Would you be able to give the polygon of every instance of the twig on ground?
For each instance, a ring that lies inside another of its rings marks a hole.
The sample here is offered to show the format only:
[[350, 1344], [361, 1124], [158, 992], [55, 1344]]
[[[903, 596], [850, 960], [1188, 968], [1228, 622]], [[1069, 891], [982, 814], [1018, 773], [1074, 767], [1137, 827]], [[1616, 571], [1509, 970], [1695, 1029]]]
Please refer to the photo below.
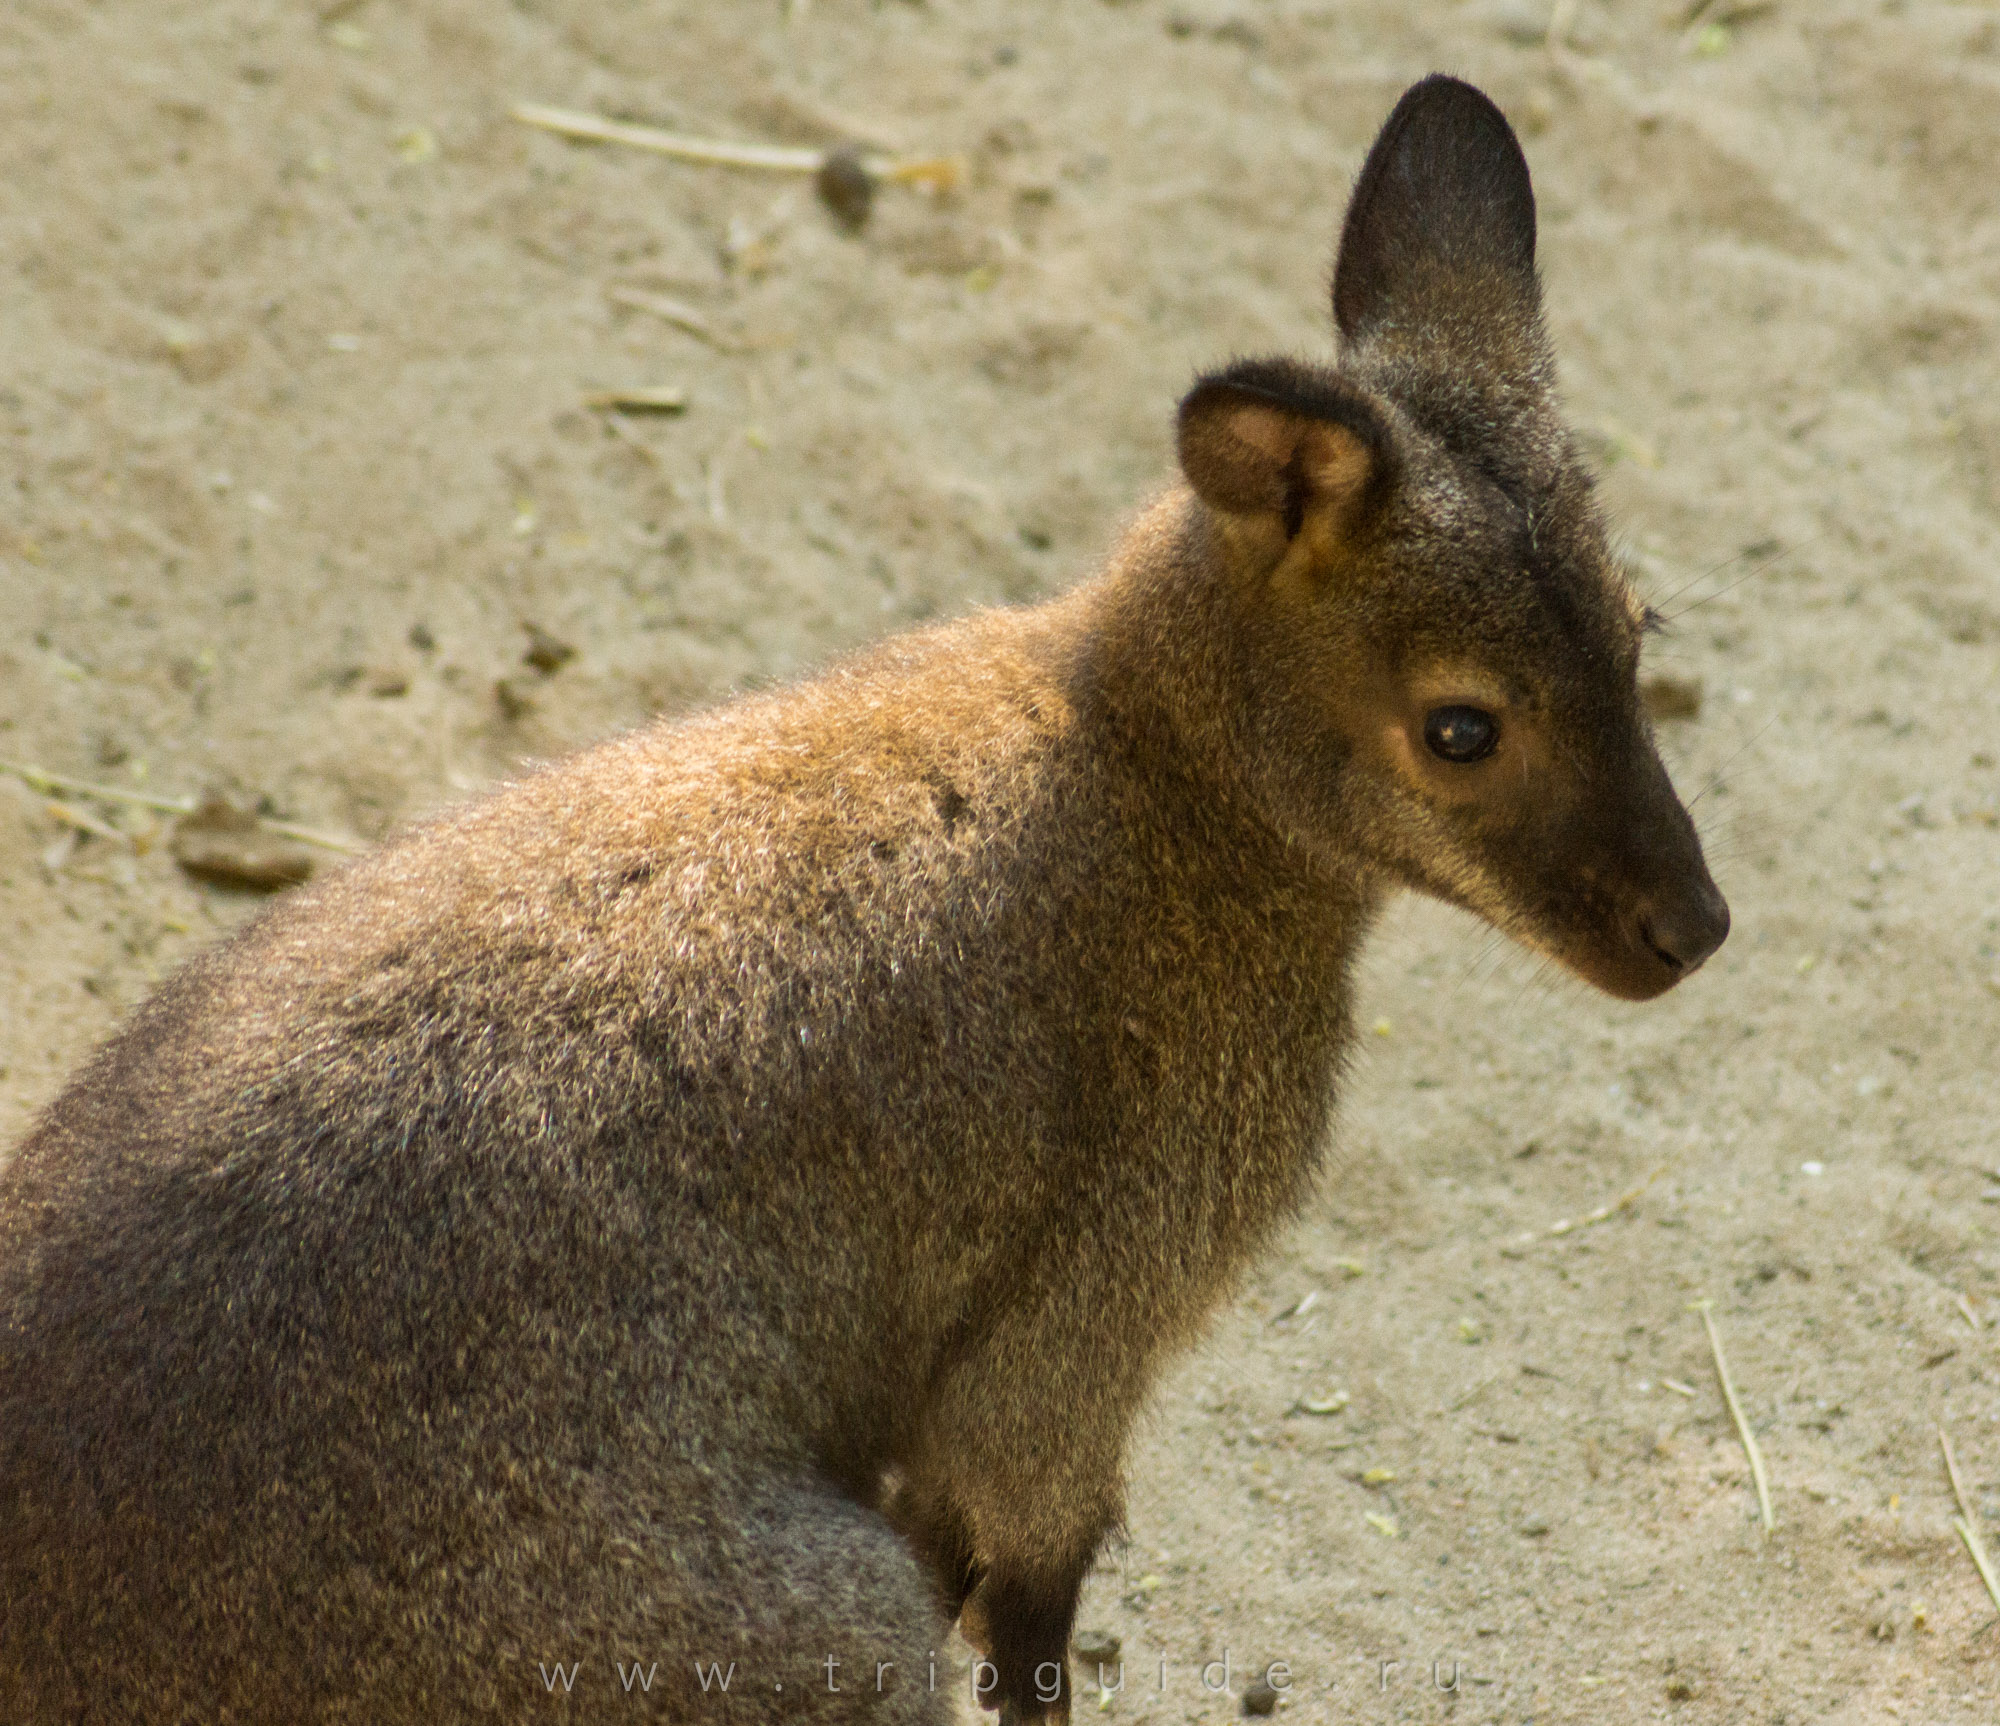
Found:
[[[8, 774], [44, 796], [59, 792], [108, 803], [129, 805], [182, 816], [195, 813], [202, 800], [192, 795], [178, 797], [128, 790], [50, 772], [32, 764], [0, 759], [0, 773]], [[261, 825], [274, 834], [306, 844], [349, 854], [361, 854], [370, 848], [365, 843], [266, 817], [257, 817]], [[98, 831], [75, 818], [77, 812], [65, 809], [57, 818], [86, 831]]]
[[187, 797], [178, 798], [117, 788], [53, 773], [32, 764], [0, 759], [0, 771], [18, 779], [32, 790], [46, 796], [60, 792], [89, 797], [106, 802], [146, 808], [167, 813], [184, 814], [195, 808], [195, 800]]
[[1604, 1221], [1632, 1204], [1666, 1173], [1669, 1165], [1664, 1163], [1654, 1169], [1644, 1180], [1621, 1196], [1579, 1218], [1559, 1220], [1549, 1226], [1546, 1232], [1552, 1236], [1561, 1236], [1580, 1228]]
[[[510, 112], [519, 122], [571, 138], [623, 145], [702, 164], [776, 173], [817, 175], [837, 152], [807, 147], [744, 143], [670, 132], [660, 128], [610, 120], [594, 114], [531, 103], [517, 103]], [[872, 179], [891, 183], [921, 185], [940, 191], [950, 190], [961, 181], [966, 167], [962, 157], [950, 156], [902, 160], [866, 154], [855, 159]]]
[[135, 837], [73, 805], [56, 799], [46, 799], [43, 805], [45, 812], [60, 823], [77, 831], [138, 849]]
[[1692, 1304], [1701, 1316], [1707, 1333], [1719, 1382], [1727, 1407], [1751, 1466], [1763, 1528], [1768, 1533], [1775, 1527], [1767, 1480], [1761, 1453], [1740, 1404], [1728, 1370], [1720, 1339], [1711, 1314], [1711, 1302], [1703, 1300]]
[[694, 162], [769, 172], [814, 174], [822, 167], [825, 151], [803, 147], [740, 143], [669, 132], [659, 128], [609, 120], [593, 114], [530, 103], [518, 103], [511, 111], [517, 121], [570, 138], [623, 145]]
[[624, 415], [614, 409], [603, 411], [604, 423], [613, 436], [633, 450], [649, 463], [655, 466], [663, 465], [663, 457], [640, 437]]
[[1996, 1609], [2000, 1609], [2000, 1582], [1973, 1517], [1973, 1512], [1958, 1471], [1954, 1454], [1946, 1430], [1940, 1425], [1937, 1430], [1943, 1460], [1961, 1514], [1953, 1519], [1953, 1525], [1977, 1570]]
[[646, 312], [663, 320], [705, 342], [720, 346], [710, 321], [699, 311], [667, 296], [629, 287], [613, 286], [606, 290], [606, 297], [615, 305]]

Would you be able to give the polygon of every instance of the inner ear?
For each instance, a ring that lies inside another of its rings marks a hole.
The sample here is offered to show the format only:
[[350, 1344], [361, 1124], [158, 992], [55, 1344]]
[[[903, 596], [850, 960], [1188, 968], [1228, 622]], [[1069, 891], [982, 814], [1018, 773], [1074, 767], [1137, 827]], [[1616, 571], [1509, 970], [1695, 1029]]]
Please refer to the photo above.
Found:
[[1331, 507], [1346, 520], [1379, 499], [1391, 469], [1391, 446], [1385, 421], [1373, 399], [1334, 374], [1279, 361], [1245, 362], [1200, 380], [1180, 405], [1178, 435], [1180, 463], [1192, 487], [1211, 507], [1231, 514], [1276, 516], [1288, 540], [1298, 535], [1310, 510]]
[[1463, 318], [1467, 303], [1502, 314], [1534, 309], [1540, 301], [1535, 273], [1536, 213], [1528, 168], [1515, 134], [1498, 107], [1472, 84], [1434, 74], [1408, 89], [1386, 121], [1361, 170], [1344, 222], [1333, 286], [1333, 311], [1342, 336], [1352, 340], [1385, 323], [1441, 327]]

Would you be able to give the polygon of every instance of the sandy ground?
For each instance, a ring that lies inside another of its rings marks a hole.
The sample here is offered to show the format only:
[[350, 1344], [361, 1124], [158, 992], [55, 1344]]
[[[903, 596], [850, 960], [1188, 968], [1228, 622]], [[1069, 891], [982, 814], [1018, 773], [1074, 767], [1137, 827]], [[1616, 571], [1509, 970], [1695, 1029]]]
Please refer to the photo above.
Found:
[[[777, 1], [425, 0], [320, 6], [265, 0], [11, 0], [0, 19], [1, 755], [133, 790], [222, 789], [301, 823], [366, 837], [606, 730], [797, 670], [913, 619], [1054, 592], [1086, 570], [1168, 465], [1170, 408], [1195, 365], [1242, 351], [1326, 348], [1330, 239], [1359, 155], [1400, 87], [1436, 66], [1474, 76], [1516, 117], [1538, 178], [1550, 309], [1566, 382], [1640, 583], [1676, 621], [1654, 668], [1701, 684], [1700, 713], [1662, 731], [1734, 905], [1737, 934], [1707, 973], [1658, 1005], [1628, 1009], [1546, 974], [1459, 916], [1407, 904], [1368, 957], [1367, 1040], [1322, 1198], [1163, 1393], [1134, 1450], [1130, 1544], [1092, 1582], [1083, 1622], [1121, 1636], [1129, 1669], [1112, 1720], [1223, 1720], [1265, 1662], [1287, 1661], [1301, 1720], [1948, 1722], [2000, 1719], [2000, 1627], [1956, 1536], [1933, 1427], [1953, 1432], [1975, 1517], [2000, 1548], [2000, 1152], [1993, 1123], [2000, 1019], [2000, 358], [2000, 15], [1993, 7], [1844, 0], [1752, 5], [1583, 0], [1552, 50], [1545, 4]], [[70, 800], [131, 837], [76, 835], [37, 792], [0, 783], [0, 1145], [160, 974], [256, 904], [189, 880], [145, 811]], [[955, 197], [886, 191], [863, 234], [842, 233], [803, 184], [560, 142], [506, 117], [524, 98], [734, 137], [963, 152], [970, 176]], [[1708, 1298], [1768, 1465], [1778, 1526], [1765, 1537], [1692, 1301]], [[583, 405], [593, 389], [674, 384], [687, 414], [612, 423]], [[617, 287], [669, 294], [709, 320], [710, 342], [607, 297]], [[523, 664], [532, 622], [577, 650], [551, 673]], [[1551, 1229], [1644, 1188], [1605, 1222]], [[1229, 1695], [1201, 1686], [1226, 1650]]]

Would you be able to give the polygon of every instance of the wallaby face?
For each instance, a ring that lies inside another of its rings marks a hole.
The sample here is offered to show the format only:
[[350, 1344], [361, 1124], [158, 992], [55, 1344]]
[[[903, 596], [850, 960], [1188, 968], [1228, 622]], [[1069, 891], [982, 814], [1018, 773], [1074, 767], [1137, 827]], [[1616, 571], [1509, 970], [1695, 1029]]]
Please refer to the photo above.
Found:
[[1432, 78], [1398, 105], [1359, 180], [1333, 284], [1341, 363], [1243, 362], [1199, 382], [1181, 407], [1182, 486], [1144, 512], [1098, 576], [1042, 607], [991, 611], [899, 638], [797, 686], [635, 732], [532, 774], [284, 899], [170, 980], [65, 1089], [0, 1174], [0, 1720], [428, 1726], [543, 1717], [944, 1725], [937, 1657], [953, 1621], [980, 1651], [975, 1698], [1011, 1723], [1069, 1718], [1067, 1650], [1081, 1584], [1122, 1514], [1125, 1440], [1157, 1377], [1312, 1189], [1354, 1020], [1350, 968], [1382, 899], [1403, 885], [1463, 904], [1621, 996], [1657, 994], [1721, 942], [1728, 918], [1648, 736], [1633, 686], [1643, 614], [1616, 573], [1554, 400], [1534, 273], [1533, 199], [1512, 133], [1476, 90]]
[[1188, 479], [1215, 512], [1222, 551], [1263, 642], [1272, 733], [1292, 751], [1257, 764], [1284, 825], [1328, 854], [1361, 857], [1396, 881], [1466, 907], [1614, 995], [1640, 1000], [1661, 993], [1702, 963], [1727, 935], [1728, 913], [1654, 747], [1638, 698], [1636, 672], [1648, 616], [1612, 560], [1586, 475], [1557, 412], [1534, 265], [1535, 211], [1525, 163], [1506, 121], [1479, 91], [1435, 77], [1405, 94], [1369, 155], [1346, 219], [1333, 290], [1343, 349], [1338, 370], [1281, 361], [1240, 362], [1203, 380], [1181, 406], [1180, 446]]

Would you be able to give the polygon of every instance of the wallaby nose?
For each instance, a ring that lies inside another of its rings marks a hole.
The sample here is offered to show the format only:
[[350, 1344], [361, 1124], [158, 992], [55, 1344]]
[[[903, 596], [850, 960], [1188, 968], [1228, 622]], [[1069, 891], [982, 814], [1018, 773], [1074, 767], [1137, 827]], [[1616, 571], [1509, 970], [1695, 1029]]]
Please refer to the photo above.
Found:
[[1718, 888], [1705, 881], [1697, 892], [1649, 906], [1640, 917], [1641, 932], [1648, 946], [1663, 963], [1682, 976], [1693, 972], [1724, 943], [1730, 928], [1730, 911]]

